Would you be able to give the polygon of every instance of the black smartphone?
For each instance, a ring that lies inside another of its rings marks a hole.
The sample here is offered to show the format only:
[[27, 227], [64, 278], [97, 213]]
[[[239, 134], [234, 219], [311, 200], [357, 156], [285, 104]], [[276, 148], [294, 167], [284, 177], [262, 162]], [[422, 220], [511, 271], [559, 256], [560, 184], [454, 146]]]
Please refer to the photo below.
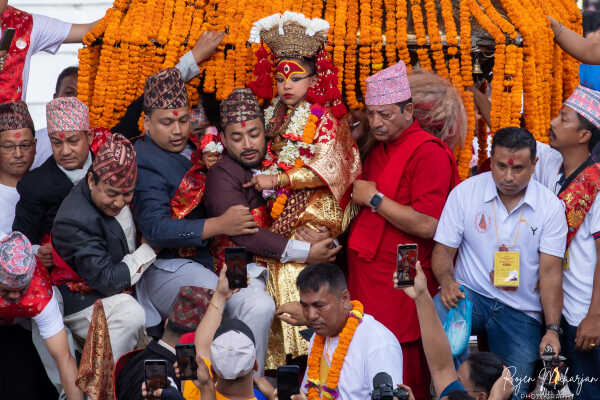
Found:
[[168, 387], [167, 380], [167, 360], [144, 360], [144, 366], [146, 387], [149, 392], [153, 392], [158, 389], [163, 389]]
[[0, 51], [8, 51], [10, 47], [14, 37], [15, 33], [15, 28], [6, 28], [2, 33], [2, 37], [0, 40]]
[[399, 244], [397, 247], [397, 273], [398, 283], [397, 288], [413, 286], [414, 284], [414, 278], [416, 274], [416, 265], [418, 258], [418, 244]]
[[244, 247], [227, 247], [225, 250], [225, 262], [227, 266], [227, 270], [226, 274], [229, 282], [230, 289], [247, 288], [247, 273], [248, 253]]
[[180, 373], [180, 380], [190, 380], [197, 379], [197, 372], [196, 353], [194, 344], [179, 344], [175, 346], [176, 351], [177, 361]]
[[300, 370], [299, 366], [295, 365], [288, 365], [284, 366], [277, 367], [277, 394], [279, 400], [290, 400], [292, 395], [299, 394], [300, 390]]

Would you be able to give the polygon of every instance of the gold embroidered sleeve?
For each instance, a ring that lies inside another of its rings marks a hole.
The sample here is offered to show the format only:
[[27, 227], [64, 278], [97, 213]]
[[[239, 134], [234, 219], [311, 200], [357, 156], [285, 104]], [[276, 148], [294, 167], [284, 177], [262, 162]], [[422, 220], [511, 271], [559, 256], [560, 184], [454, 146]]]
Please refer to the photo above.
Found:
[[294, 190], [299, 190], [309, 188], [316, 188], [326, 186], [326, 184], [321, 177], [318, 176], [315, 172], [310, 169], [306, 167], [300, 168], [295, 168], [287, 172], [290, 184], [290, 188]]

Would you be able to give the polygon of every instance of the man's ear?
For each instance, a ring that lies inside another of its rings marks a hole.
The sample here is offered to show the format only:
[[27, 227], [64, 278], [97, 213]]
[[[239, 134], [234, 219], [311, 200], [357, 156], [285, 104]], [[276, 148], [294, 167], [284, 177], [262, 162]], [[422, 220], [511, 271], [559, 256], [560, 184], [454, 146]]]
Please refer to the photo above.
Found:
[[95, 184], [92, 172], [88, 172], [87, 177], [88, 186], [91, 188], [95, 186]]
[[91, 146], [92, 143], [94, 138], [94, 133], [92, 129], [89, 129], [86, 134], [87, 140], [88, 140], [88, 144]]
[[589, 142], [592, 138], [592, 132], [587, 129], [581, 129], [583, 130], [579, 130], [578, 135], [579, 133], [579, 138], [578, 143], [580, 144], [584, 144]]

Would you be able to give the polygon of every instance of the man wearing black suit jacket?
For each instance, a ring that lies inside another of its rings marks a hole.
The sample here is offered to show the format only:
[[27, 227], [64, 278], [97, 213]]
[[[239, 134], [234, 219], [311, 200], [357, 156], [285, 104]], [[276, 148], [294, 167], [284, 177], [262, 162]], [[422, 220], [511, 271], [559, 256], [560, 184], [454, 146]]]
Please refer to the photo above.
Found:
[[55, 218], [52, 234], [52, 246], [61, 259], [52, 271], [53, 283], [58, 286], [64, 303], [64, 322], [75, 336], [84, 340], [87, 336], [94, 302], [101, 298], [106, 316], [114, 360], [135, 347], [145, 322], [144, 310], [133, 297], [123, 292], [136, 283], [156, 258], [154, 250], [144, 242], [136, 248], [136, 232], [131, 212], [128, 206], [132, 199], [137, 175], [135, 152], [131, 143], [120, 134], [112, 134], [98, 150], [90, 171], [64, 200]]
[[47, 115], [48, 133], [52, 147], [53, 155], [39, 167], [26, 174], [17, 185], [20, 198], [16, 206], [15, 217], [13, 224], [13, 230], [19, 231], [25, 234], [32, 244], [40, 246], [36, 253], [45, 266], [52, 266], [51, 247], [49, 243], [49, 236], [53, 222], [59, 207], [74, 185], [84, 178], [92, 162], [92, 156], [90, 148], [93, 136], [89, 126], [89, 114], [87, 106], [75, 97], [62, 97], [52, 100], [47, 106]]

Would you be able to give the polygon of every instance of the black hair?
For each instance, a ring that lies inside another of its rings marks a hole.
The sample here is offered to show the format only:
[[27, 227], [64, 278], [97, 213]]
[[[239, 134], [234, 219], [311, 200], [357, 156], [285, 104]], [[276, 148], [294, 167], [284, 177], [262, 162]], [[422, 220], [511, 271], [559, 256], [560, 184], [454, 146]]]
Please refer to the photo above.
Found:
[[308, 69], [309, 75], [310, 76], [315, 75], [317, 71], [316, 70], [316, 64], [315, 59], [308, 57], [302, 57], [301, 62], [306, 65]]
[[497, 356], [490, 352], [476, 352], [470, 354], [467, 359], [468, 363], [469, 373], [470, 380], [473, 382], [475, 390], [482, 391], [486, 393], [490, 392], [495, 382], [502, 376], [503, 368], [503, 361]]
[[413, 101], [412, 98], [410, 98], [401, 102], [396, 103], [394, 104], [400, 108], [403, 114], [406, 106], [407, 105]]
[[452, 392], [451, 392], [446, 396], [448, 400], [476, 400], [466, 392], [462, 390], [457, 390]]
[[532, 134], [526, 129], [518, 127], [509, 127], [501, 129], [496, 132], [492, 140], [491, 153], [493, 155], [496, 147], [498, 146], [510, 149], [514, 151], [526, 148], [530, 149], [530, 158], [533, 163], [536, 159], [536, 142]]
[[55, 93], [59, 93], [61, 87], [64, 79], [69, 76], [77, 76], [78, 74], [78, 67], [76, 66], [71, 66], [66, 68], [58, 75], [56, 86]]
[[583, 116], [581, 114], [577, 113], [579, 124], [579, 130], [586, 130], [590, 131], [591, 135], [588, 146], [590, 153], [594, 148], [600, 141], [600, 129], [593, 124], [587, 119]]
[[588, 34], [596, 31], [600, 29], [600, 11], [583, 11], [583, 34], [584, 36]]
[[318, 263], [309, 265], [303, 269], [297, 277], [296, 284], [300, 292], [318, 292], [322, 286], [328, 284], [331, 291], [341, 292], [347, 289], [346, 279], [340, 267], [335, 264], [329, 263]]

